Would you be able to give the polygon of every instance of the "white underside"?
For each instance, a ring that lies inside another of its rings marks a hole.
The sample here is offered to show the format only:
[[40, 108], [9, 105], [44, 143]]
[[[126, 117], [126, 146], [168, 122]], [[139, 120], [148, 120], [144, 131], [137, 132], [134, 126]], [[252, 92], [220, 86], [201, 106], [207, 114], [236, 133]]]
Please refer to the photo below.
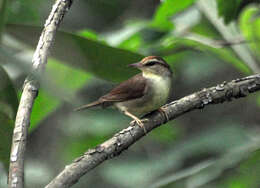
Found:
[[146, 114], [159, 108], [166, 103], [167, 100], [170, 93], [171, 83], [171, 79], [170, 77], [166, 77], [160, 76], [153, 74], [144, 74], [142, 75], [146, 78], [149, 83], [149, 87], [147, 89], [146, 93], [143, 97], [123, 102], [119, 102], [114, 105], [121, 111], [127, 111], [136, 116], [142, 116]]

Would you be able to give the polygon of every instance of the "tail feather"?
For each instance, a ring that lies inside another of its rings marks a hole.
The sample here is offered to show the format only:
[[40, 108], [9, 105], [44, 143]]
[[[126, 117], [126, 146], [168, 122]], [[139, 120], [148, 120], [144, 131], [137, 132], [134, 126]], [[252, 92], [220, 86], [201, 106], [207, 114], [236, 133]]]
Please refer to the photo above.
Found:
[[78, 111], [85, 110], [85, 109], [100, 105], [103, 103], [100, 101], [94, 101], [94, 102], [81, 106], [75, 109], [74, 110], [74, 111]]

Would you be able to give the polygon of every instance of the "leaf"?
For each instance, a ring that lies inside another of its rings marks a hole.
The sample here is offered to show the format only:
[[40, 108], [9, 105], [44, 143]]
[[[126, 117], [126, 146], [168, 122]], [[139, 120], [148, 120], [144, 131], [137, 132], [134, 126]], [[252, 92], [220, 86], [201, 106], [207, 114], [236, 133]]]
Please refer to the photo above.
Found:
[[0, 135], [1, 139], [0, 146], [0, 162], [2, 162], [6, 171], [7, 172], [8, 172], [9, 164], [9, 160], [10, 152], [11, 148], [12, 136], [14, 125], [14, 121], [11, 119], [6, 115], [4, 113], [0, 112]]
[[[117, 46], [124, 42], [128, 40], [137, 34], [142, 30], [148, 26], [148, 22], [146, 21], [138, 21], [137, 20], [133, 21], [127, 22], [125, 26], [121, 29], [107, 33], [103, 36], [110, 46]], [[124, 49], [128, 49], [127, 45], [123, 46], [125, 47], [121, 47]], [[128, 47], [131, 49], [132, 49], [132, 47]]]
[[0, 107], [0, 112], [5, 114], [11, 119], [15, 119], [16, 112], [18, 107], [18, 101], [16, 92], [10, 79], [4, 69], [0, 66]]
[[137, 33], [133, 35], [127, 39], [121, 42], [118, 46], [119, 47], [123, 49], [126, 49], [131, 51], [136, 52], [140, 49], [142, 42], [142, 38], [140, 34], [141, 33]]
[[160, 41], [160, 40], [164, 35], [165, 37], [166, 32], [162, 32], [153, 28], [146, 27], [138, 32], [137, 32], [127, 39], [121, 42], [117, 47], [118, 47], [136, 52], [140, 51], [144, 53], [145, 54], [154, 54], [154, 51], [157, 51], [155, 50], [151, 50], [151, 47], [153, 43]]
[[164, 0], [160, 5], [157, 10], [154, 17], [151, 25], [154, 27], [155, 27], [162, 30], [169, 30], [173, 28], [173, 25], [170, 19], [173, 16], [177, 13], [184, 10], [195, 2], [197, 0], [181, 0], [183, 1], [175, 0]]
[[98, 36], [97, 33], [93, 32], [95, 31], [85, 29], [79, 32], [80, 37], [81, 36], [89, 39], [95, 40], [98, 40]]
[[214, 26], [211, 24], [209, 20], [204, 17], [203, 17], [199, 20], [201, 21], [190, 29], [191, 32], [194, 33], [210, 38], [214, 39], [221, 38], [221, 36]]
[[242, 13], [239, 20], [239, 27], [247, 41], [249, 41], [248, 45], [249, 45], [254, 53], [260, 58], [260, 18], [259, 14], [260, 12], [258, 7], [256, 6], [253, 6], [246, 8]]
[[240, 5], [242, 1], [243, 0], [228, 0], [230, 1], [222, 0], [217, 0], [218, 14], [219, 16], [224, 18], [224, 22], [227, 24], [234, 20], [238, 17]]
[[218, 14], [219, 16], [224, 18], [224, 22], [227, 24], [231, 22], [232, 21], [237, 19], [241, 11], [245, 7], [249, 5], [250, 4], [258, 4], [259, 6], [260, 1], [258, 0], [231, 0], [227, 1], [223, 0], [217, 0], [218, 12]]
[[[90, 80], [91, 76], [81, 71], [62, 64], [52, 59], [50, 59], [46, 67], [46, 76], [48, 79], [43, 84], [38, 96], [34, 104], [33, 110], [31, 116], [31, 122], [30, 131], [33, 131], [41, 121], [42, 121], [58, 108], [62, 104], [63, 100], [69, 102], [70, 100], [75, 94], [86, 82]], [[47, 83], [48, 87], [45, 87]]]
[[171, 36], [167, 36], [162, 43], [163, 44], [164, 44], [163, 48], [161, 49], [161, 53], [164, 54], [169, 52], [174, 53], [175, 50], [179, 52], [179, 49], [191, 49], [209, 53], [214, 55], [220, 59], [228, 63], [230, 63], [239, 70], [244, 73], [248, 74], [251, 72], [250, 70], [245, 63], [235, 56], [231, 50], [230, 49], [213, 47], [212, 45], [205, 43], [200, 42], [186, 38], [175, 38]]
[[0, 145], [0, 161], [1, 163], [2, 161], [7, 172], [8, 171], [9, 161], [10, 150], [11, 148], [12, 135], [15, 117], [18, 106], [18, 101], [15, 89], [14, 88], [11, 81], [8, 76], [4, 69], [0, 66], [0, 136], [1, 140]]
[[[135, 74], [137, 71], [126, 67], [128, 64], [139, 61], [143, 56], [137, 53], [136, 53], [122, 49], [111, 47], [103, 43], [90, 39], [85, 38], [76, 34], [68, 33], [59, 31], [55, 39], [55, 42], [52, 53], [53, 57], [73, 67], [79, 68], [85, 71], [90, 72], [104, 79], [118, 82], [126, 79]], [[7, 25], [7, 32], [13, 35], [27, 44], [32, 45], [30, 46], [35, 47], [38, 40], [39, 35], [40, 31], [40, 27], [27, 26], [17, 25]]]

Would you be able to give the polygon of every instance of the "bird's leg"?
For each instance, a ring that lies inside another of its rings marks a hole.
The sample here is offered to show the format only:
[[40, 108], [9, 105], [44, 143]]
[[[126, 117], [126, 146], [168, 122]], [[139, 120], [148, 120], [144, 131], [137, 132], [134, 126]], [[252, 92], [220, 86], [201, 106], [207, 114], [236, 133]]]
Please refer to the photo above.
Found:
[[146, 119], [140, 120], [139, 118], [127, 111], [124, 111], [124, 114], [132, 118], [134, 120], [130, 122], [131, 125], [135, 123], [136, 122], [137, 123], [139, 127], [143, 128], [145, 135], [147, 133], [146, 129], [143, 123], [144, 122], [148, 120]]
[[166, 118], [166, 122], [168, 122], [170, 120], [168, 115], [167, 114], [164, 109], [164, 107], [161, 107], [157, 110]]

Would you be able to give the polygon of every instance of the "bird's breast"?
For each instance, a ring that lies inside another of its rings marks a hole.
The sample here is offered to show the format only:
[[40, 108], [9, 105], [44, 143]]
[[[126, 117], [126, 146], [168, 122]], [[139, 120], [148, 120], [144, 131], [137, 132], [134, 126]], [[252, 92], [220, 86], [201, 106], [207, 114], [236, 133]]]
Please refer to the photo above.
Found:
[[156, 109], [160, 107], [165, 104], [168, 98], [170, 92], [171, 84], [171, 78], [167, 77], [155, 76], [150, 76], [152, 77], [148, 78], [148, 82], [150, 82], [149, 86], [150, 88], [148, 92], [150, 92], [152, 93], [151, 100], [152, 106], [153, 104], [156, 108]]
[[146, 79], [147, 79], [147, 89], [143, 97], [123, 102], [118, 102], [120, 103], [115, 104], [118, 109], [122, 111], [126, 110], [131, 113], [137, 116], [141, 116], [146, 114], [159, 108], [166, 103], [167, 100], [170, 93], [171, 83], [171, 78], [169, 77], [154, 76], [149, 75]]

